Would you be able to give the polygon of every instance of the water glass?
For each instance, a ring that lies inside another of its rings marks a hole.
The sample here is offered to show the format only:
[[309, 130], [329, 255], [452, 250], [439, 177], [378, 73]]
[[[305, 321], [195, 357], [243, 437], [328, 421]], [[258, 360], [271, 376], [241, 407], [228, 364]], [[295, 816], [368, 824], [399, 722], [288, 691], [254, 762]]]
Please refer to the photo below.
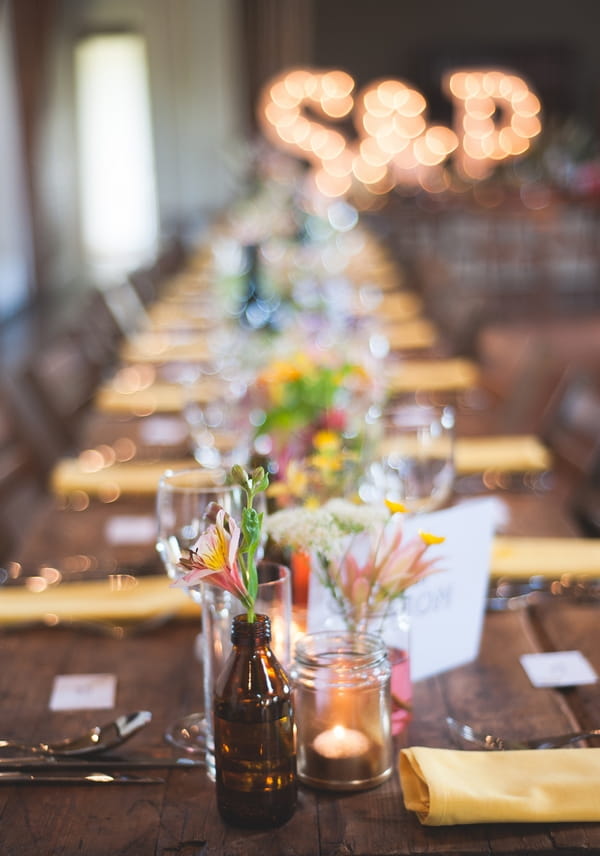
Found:
[[382, 444], [383, 456], [370, 466], [370, 487], [375, 496], [402, 503], [410, 513], [428, 512], [443, 507], [451, 497], [455, 476], [454, 453], [454, 410], [449, 406], [442, 407], [407, 405], [398, 407], [387, 414]]
[[[202, 600], [202, 641], [201, 652], [203, 667], [204, 708], [206, 712], [204, 731], [206, 742], [206, 759], [208, 776], [213, 778], [215, 773], [213, 724], [210, 715], [213, 703], [214, 681], [222, 670], [231, 649], [230, 640], [233, 618], [246, 610], [232, 594], [212, 584], [202, 583], [197, 588]], [[271, 649], [285, 670], [289, 667], [291, 656], [291, 629], [292, 625], [291, 606], [291, 575], [288, 567], [272, 562], [262, 561], [257, 564], [259, 584], [255, 612], [269, 616], [271, 627]]]

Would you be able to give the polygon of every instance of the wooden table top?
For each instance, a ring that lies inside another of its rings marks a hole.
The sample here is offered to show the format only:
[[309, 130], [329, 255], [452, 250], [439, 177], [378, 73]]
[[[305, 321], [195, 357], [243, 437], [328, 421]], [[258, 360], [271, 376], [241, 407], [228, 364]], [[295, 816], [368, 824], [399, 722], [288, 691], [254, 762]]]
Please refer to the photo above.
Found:
[[[42, 853], [129, 856], [177, 853], [313, 856], [318, 853], [350, 853], [374, 856], [421, 853], [458, 854], [590, 853], [600, 851], [600, 824], [504, 824], [425, 828], [404, 808], [397, 774], [380, 788], [352, 795], [336, 795], [301, 787], [297, 812], [284, 827], [266, 832], [251, 832], [225, 827], [216, 810], [214, 786], [200, 769], [157, 770], [165, 784], [85, 787], [65, 785], [3, 786], [0, 790], [0, 815], [6, 819], [0, 828], [0, 851], [7, 856], [32, 856]], [[53, 678], [56, 674], [108, 672], [117, 675], [117, 712], [151, 709], [154, 721], [130, 742], [128, 751], [169, 755], [161, 735], [169, 721], [198, 707], [201, 699], [201, 667], [192, 654], [198, 626], [195, 622], [176, 622], [147, 634], [117, 640], [52, 628], [0, 635], [3, 669], [0, 726], [3, 736], [33, 738], [42, 734], [55, 738], [112, 717], [112, 712], [50, 713], [47, 708]], [[554, 604], [548, 609], [487, 614], [480, 657], [472, 664], [414, 685], [414, 717], [401, 745], [453, 746], [443, 718], [448, 714], [480, 726], [520, 736], [560, 732], [575, 726], [596, 726], [600, 694], [598, 685], [560, 691], [533, 689], [519, 666], [518, 655], [548, 645], [579, 648], [600, 670], [598, 606]]]
[[[200, 768], [149, 771], [165, 780], [155, 785], [3, 785], [0, 789], [0, 854], [4, 856], [110, 856], [330, 856], [398, 856], [402, 854], [568, 854], [600, 852], [600, 824], [494, 824], [432, 828], [421, 826], [415, 815], [405, 810], [397, 772], [381, 787], [357, 794], [333, 794], [300, 787], [298, 808], [292, 819], [280, 829], [258, 832], [225, 827], [217, 813], [214, 786]], [[0, 735], [27, 740], [59, 738], [120, 714], [147, 708], [154, 714], [151, 724], [128, 744], [128, 755], [139, 753], [170, 757], [171, 751], [162, 737], [166, 726], [177, 717], [199, 708], [202, 697], [201, 667], [193, 652], [200, 624], [199, 620], [177, 619], [144, 633], [87, 633], [62, 625], [15, 631], [0, 627]], [[575, 603], [565, 597], [486, 614], [480, 653], [475, 662], [414, 684], [414, 715], [407, 732], [396, 743], [396, 751], [407, 745], [454, 747], [444, 719], [448, 714], [478, 726], [518, 737], [599, 726], [600, 684], [560, 690], [532, 688], [518, 660], [522, 653], [548, 650], [580, 649], [600, 673], [600, 603]], [[108, 544], [105, 524], [116, 515], [153, 515], [152, 501], [132, 498], [107, 504], [75, 497], [75, 506], [51, 503], [30, 527], [20, 560], [25, 573], [35, 573], [42, 566], [64, 566], [68, 557], [77, 579], [77, 562], [91, 558], [94, 575], [125, 568], [144, 572], [161, 570], [150, 541], [135, 545]], [[508, 510], [502, 534], [569, 536], [577, 534], [556, 490], [536, 491], [498, 491]], [[116, 709], [107, 711], [51, 712], [48, 705], [55, 675], [105, 673], [117, 675]], [[102, 418], [90, 424], [82, 447], [131, 437], [130, 428], [140, 423]], [[138, 436], [138, 453], [153, 456], [157, 450]]]
[[[264, 833], [227, 828], [217, 815], [214, 786], [200, 769], [152, 770], [165, 784], [85, 787], [68, 785], [4, 786], [0, 789], [0, 816], [11, 819], [0, 826], [0, 853], [12, 856], [44, 853], [125, 856], [177, 853], [313, 856], [318, 853], [387, 856], [394, 854], [514, 854], [600, 851], [600, 824], [498, 824], [426, 828], [404, 807], [397, 772], [389, 782], [371, 791], [344, 796], [301, 788], [297, 813], [284, 827]], [[128, 754], [171, 755], [161, 735], [169, 722], [199, 706], [202, 695], [201, 666], [192, 654], [201, 616], [197, 621], [177, 620], [144, 634], [94, 635], [59, 626], [0, 633], [0, 655], [3, 663], [0, 734], [9, 737], [53, 739], [111, 718], [113, 714], [145, 709], [153, 711], [153, 722], [130, 742]], [[562, 599], [526, 608], [487, 613], [480, 654], [476, 662], [414, 685], [414, 716], [407, 733], [397, 740], [396, 750], [408, 745], [454, 746], [444, 721], [447, 714], [477, 726], [520, 737], [598, 725], [599, 684], [565, 690], [533, 689], [518, 662], [522, 652], [578, 648], [600, 672], [599, 604], [574, 604]], [[30, 534], [22, 559], [31, 573], [36, 563], [60, 563], [60, 557], [84, 542], [101, 564], [139, 561], [153, 565], [153, 545], [140, 546], [138, 554], [104, 543], [105, 522], [116, 514], [152, 514], [152, 505], [130, 501], [104, 505], [93, 502], [85, 512], [50, 506]], [[117, 699], [114, 711], [49, 712], [48, 705], [54, 675], [71, 673], [111, 673], [117, 676]], [[511, 534], [572, 535], [575, 531], [552, 494], [508, 493], [502, 495], [509, 511], [504, 530]]]

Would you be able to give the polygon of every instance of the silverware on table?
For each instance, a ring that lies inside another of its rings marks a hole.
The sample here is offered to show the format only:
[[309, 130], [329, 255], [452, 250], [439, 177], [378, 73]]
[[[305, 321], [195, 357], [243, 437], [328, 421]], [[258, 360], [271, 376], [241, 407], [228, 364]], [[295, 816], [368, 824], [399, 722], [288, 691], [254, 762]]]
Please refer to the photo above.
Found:
[[559, 735], [528, 739], [513, 740], [473, 730], [471, 726], [465, 723], [461, 723], [451, 717], [446, 717], [446, 722], [451, 732], [465, 741], [478, 746], [483, 749], [494, 750], [550, 749], [568, 746], [584, 740], [600, 736], [600, 729], [593, 729]]
[[113, 774], [100, 772], [80, 773], [61, 773], [57, 775], [45, 772], [0, 772], [0, 784], [35, 784], [39, 783], [50, 784], [84, 784], [88, 785], [107, 784], [164, 784], [164, 779], [160, 778], [117, 773]]
[[600, 601], [600, 578], [578, 578], [574, 575], [562, 574], [555, 578], [532, 575], [529, 579], [515, 580], [500, 579], [492, 581], [488, 589], [487, 602], [487, 609], [491, 611], [498, 611], [516, 609], [552, 600], [562, 599], [577, 603], [591, 603]]
[[95, 756], [91, 758], [69, 758], [50, 756], [46, 756], [22, 758], [17, 756], [4, 758], [0, 758], [0, 769], [14, 771], [36, 771], [71, 770], [88, 771], [113, 770], [150, 769], [204, 768], [207, 764], [203, 759], [183, 757], [171, 758], [140, 755], [134, 757], [104, 756], [106, 757]]
[[[81, 735], [52, 743], [41, 742], [33, 745], [27, 745], [11, 739], [0, 739], [0, 760], [5, 757], [1, 750], [14, 750], [26, 753], [34, 759], [41, 756], [66, 757], [85, 757], [101, 753], [120, 745], [134, 736], [137, 732], [151, 721], [153, 715], [148, 711], [138, 711], [130, 714], [120, 716], [108, 723], [93, 727]], [[28, 759], [22, 756], [23, 761]]]

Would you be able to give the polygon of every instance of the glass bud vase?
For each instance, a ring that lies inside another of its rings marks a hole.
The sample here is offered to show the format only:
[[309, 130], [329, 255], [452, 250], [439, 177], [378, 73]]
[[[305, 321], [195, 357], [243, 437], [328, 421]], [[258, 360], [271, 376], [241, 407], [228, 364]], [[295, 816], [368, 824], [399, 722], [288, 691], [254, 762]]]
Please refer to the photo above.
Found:
[[391, 709], [392, 735], [397, 736], [403, 733], [412, 718], [412, 683], [410, 673], [410, 619], [406, 599], [401, 597], [391, 601], [383, 611], [364, 615], [358, 626], [362, 632], [378, 635], [385, 643], [391, 668]]
[[271, 634], [269, 617], [257, 614], [253, 623], [248, 622], [246, 615], [238, 615], [233, 620], [231, 636], [232, 650], [215, 686], [214, 705], [214, 729], [217, 806], [224, 821], [237, 826], [263, 828], [281, 825], [291, 817], [295, 809], [297, 793], [295, 742], [290, 680], [272, 652], [269, 645]]

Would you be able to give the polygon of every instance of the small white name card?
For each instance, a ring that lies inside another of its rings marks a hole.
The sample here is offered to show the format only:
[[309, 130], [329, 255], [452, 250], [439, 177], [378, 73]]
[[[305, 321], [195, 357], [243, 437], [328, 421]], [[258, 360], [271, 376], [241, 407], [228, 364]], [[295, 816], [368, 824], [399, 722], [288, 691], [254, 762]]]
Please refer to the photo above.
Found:
[[117, 677], [112, 674], [71, 674], [55, 676], [49, 706], [52, 711], [92, 709], [106, 709], [113, 708], [115, 704]]
[[521, 656], [520, 661], [532, 684], [536, 687], [559, 687], [591, 684], [596, 682], [598, 677], [592, 666], [580, 651], [576, 650], [566, 651], [550, 652], [527, 654]]
[[124, 545], [145, 544], [153, 542], [156, 538], [156, 519], [150, 515], [119, 515], [109, 518], [106, 523], [104, 535], [107, 542], [112, 545]]
[[188, 436], [188, 430], [185, 422], [178, 418], [165, 416], [148, 417], [142, 421], [139, 431], [140, 439], [148, 445], [155, 446], [164, 446], [173, 445], [184, 442]]

